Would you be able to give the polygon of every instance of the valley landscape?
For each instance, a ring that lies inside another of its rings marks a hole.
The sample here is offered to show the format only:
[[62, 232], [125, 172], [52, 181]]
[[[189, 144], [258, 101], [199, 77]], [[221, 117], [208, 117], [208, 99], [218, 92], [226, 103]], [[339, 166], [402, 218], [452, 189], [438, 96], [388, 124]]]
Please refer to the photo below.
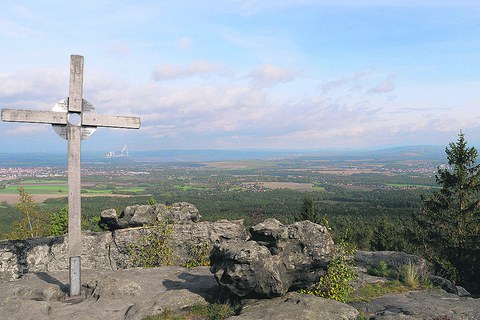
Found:
[[[186, 201], [194, 204], [199, 208], [204, 220], [243, 218], [248, 223], [257, 215], [272, 217], [288, 222], [300, 211], [304, 197], [312, 198], [319, 213], [325, 218], [334, 221], [350, 218], [387, 217], [409, 221], [411, 215], [417, 213], [420, 203], [420, 195], [436, 187], [434, 175], [437, 167], [444, 162], [442, 147], [407, 147], [402, 148], [366, 151], [334, 151], [330, 150], [298, 154], [291, 152], [260, 152], [252, 153], [214, 151], [208, 152], [188, 151], [125, 157], [121, 159], [107, 159], [97, 156], [87, 156], [82, 165], [82, 181], [83, 213], [87, 219], [98, 216], [102, 210], [136, 204], [146, 204], [150, 199], [167, 204], [180, 201]], [[42, 162], [45, 156], [34, 155], [16, 162], [3, 155], [0, 171], [0, 216], [3, 234], [10, 232], [11, 222], [20, 216], [14, 205], [18, 200], [18, 186], [31, 194], [41, 208], [47, 211], [54, 211], [66, 206], [67, 187], [65, 166], [61, 155], [49, 155], [51, 165], [47, 166]]]

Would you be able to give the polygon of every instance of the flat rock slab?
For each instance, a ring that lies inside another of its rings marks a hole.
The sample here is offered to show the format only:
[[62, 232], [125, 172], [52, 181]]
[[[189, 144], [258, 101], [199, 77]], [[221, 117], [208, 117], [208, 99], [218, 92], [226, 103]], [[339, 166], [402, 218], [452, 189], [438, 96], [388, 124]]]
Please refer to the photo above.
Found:
[[374, 319], [383, 320], [405, 319], [412, 320], [434, 319], [443, 320], [480, 320], [480, 299], [476, 299], [454, 295], [438, 289], [437, 290], [414, 291], [396, 294], [391, 294], [376, 298], [367, 303], [351, 303], [354, 307], [374, 317]]
[[166, 310], [178, 310], [201, 304], [208, 304], [218, 292], [219, 287], [207, 266], [191, 269], [179, 267], [162, 267], [158, 268], [105, 271], [83, 270], [82, 275], [82, 297], [75, 299], [66, 299], [68, 272], [56, 272], [28, 274], [19, 280], [0, 284], [0, 319], [33, 319], [37, 320], [48, 319], [141, 319], [148, 315], [160, 314]]
[[281, 297], [270, 299], [256, 300], [246, 301], [239, 316], [230, 317], [226, 320], [253, 320], [264, 319], [287, 320], [297, 319], [300, 320], [343, 320], [356, 319], [359, 313], [355, 308], [337, 301], [320, 298], [312, 295], [303, 294], [291, 292]]

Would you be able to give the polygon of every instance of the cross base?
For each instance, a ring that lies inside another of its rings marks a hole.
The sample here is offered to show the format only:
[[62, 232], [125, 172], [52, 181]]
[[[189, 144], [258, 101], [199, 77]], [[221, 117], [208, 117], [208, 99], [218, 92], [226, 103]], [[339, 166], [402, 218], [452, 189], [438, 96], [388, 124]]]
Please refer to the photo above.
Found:
[[79, 296], [81, 293], [81, 257], [79, 256], [69, 257], [69, 280], [70, 286], [69, 291], [70, 297]]

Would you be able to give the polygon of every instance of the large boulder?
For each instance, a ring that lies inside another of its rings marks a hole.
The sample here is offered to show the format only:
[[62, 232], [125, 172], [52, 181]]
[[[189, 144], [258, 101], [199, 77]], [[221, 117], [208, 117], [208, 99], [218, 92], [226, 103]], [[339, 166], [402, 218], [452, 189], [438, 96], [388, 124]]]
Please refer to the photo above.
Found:
[[250, 229], [251, 237], [247, 242], [237, 241], [223, 242], [215, 245], [210, 255], [211, 270], [220, 286], [226, 289], [235, 295], [241, 297], [274, 297], [284, 295], [288, 290], [305, 289], [312, 288], [325, 273], [332, 254], [334, 244], [331, 236], [326, 228], [309, 221], [304, 221], [285, 226], [275, 219], [268, 219]]
[[185, 202], [179, 202], [169, 206], [163, 204], [147, 205], [136, 205], [127, 207], [118, 215], [116, 209], [108, 209], [101, 212], [100, 219], [101, 217], [100, 224], [107, 227], [110, 230], [114, 230], [126, 228], [137, 227], [154, 224], [156, 222], [160, 222], [167, 221], [176, 223], [197, 222], [200, 220], [201, 216], [197, 208], [192, 204]]

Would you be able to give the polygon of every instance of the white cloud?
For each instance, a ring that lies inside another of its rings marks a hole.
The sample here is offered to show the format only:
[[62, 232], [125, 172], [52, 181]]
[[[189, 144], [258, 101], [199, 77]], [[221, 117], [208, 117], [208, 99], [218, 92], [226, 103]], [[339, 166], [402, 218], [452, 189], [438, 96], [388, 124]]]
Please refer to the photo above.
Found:
[[214, 64], [210, 62], [203, 60], [198, 60], [184, 66], [175, 66], [168, 64], [158, 65], [154, 70], [152, 74], [153, 80], [158, 81], [170, 80], [174, 79], [183, 78], [201, 75], [201, 76], [212, 75], [227, 75], [227, 70], [226, 66], [219, 64]]
[[253, 84], [261, 87], [265, 87], [272, 86], [276, 84], [290, 82], [294, 80], [297, 75], [297, 73], [294, 69], [284, 68], [271, 64], [264, 64], [257, 67], [249, 74], [249, 78], [252, 80]]
[[38, 134], [47, 132], [48, 130], [52, 130], [53, 133], [53, 131], [50, 125], [42, 125], [22, 124], [17, 124], [14, 128], [5, 130], [4, 133], [5, 135], [14, 136], [33, 136]]
[[[333, 90], [337, 88], [356, 86], [379, 88], [393, 78], [367, 77], [368, 72], [362, 72], [324, 82], [325, 87], [330, 85], [329, 96], [316, 94], [297, 96], [293, 93], [279, 96], [274, 89], [265, 90], [265, 85], [249, 86], [240, 79], [221, 77], [214, 82], [208, 81], [177, 82], [173, 81], [151, 81], [138, 85], [90, 69], [85, 86], [85, 97], [95, 105], [97, 112], [105, 114], [139, 115], [142, 119], [142, 127], [138, 132], [141, 142], [154, 149], [159, 140], [170, 147], [193, 148], [293, 148], [354, 147], [388, 144], [424, 136], [435, 132], [444, 134], [477, 126], [480, 120], [476, 113], [476, 104], [469, 100], [454, 108], [417, 103], [405, 103], [397, 100], [391, 101], [381, 94], [366, 94], [365, 90]], [[52, 69], [0, 74], [0, 100], [9, 102], [1, 107], [36, 108], [47, 110], [68, 91], [68, 72]], [[261, 66], [251, 73], [252, 81], [274, 84], [294, 80], [296, 73], [288, 68]], [[225, 70], [207, 62], [201, 62], [173, 68], [162, 76], [175, 79], [181, 77], [216, 74]], [[5, 126], [2, 130], [5, 134], [30, 135], [47, 130], [47, 125], [24, 125], [12, 130]], [[372, 81], [377, 81], [377, 85], [372, 85]]]
[[29, 101], [52, 101], [56, 102], [68, 94], [68, 78], [67, 71], [60, 69], [53, 68], [51, 69], [40, 69], [16, 72], [17, 73], [0, 73], [0, 99], [8, 103], [12, 102], [23, 104]]
[[374, 72], [371, 70], [364, 70], [366, 71], [361, 71], [354, 74], [353, 75], [345, 76], [335, 79], [326, 81], [320, 86], [322, 94], [326, 94], [335, 89], [348, 85], [353, 85], [354, 87], [358, 87], [359, 85], [359, 81], [372, 74]]
[[381, 94], [390, 92], [394, 90], [395, 88], [393, 81], [394, 76], [388, 76], [387, 78], [377, 85], [372, 88], [368, 90], [368, 93]]

